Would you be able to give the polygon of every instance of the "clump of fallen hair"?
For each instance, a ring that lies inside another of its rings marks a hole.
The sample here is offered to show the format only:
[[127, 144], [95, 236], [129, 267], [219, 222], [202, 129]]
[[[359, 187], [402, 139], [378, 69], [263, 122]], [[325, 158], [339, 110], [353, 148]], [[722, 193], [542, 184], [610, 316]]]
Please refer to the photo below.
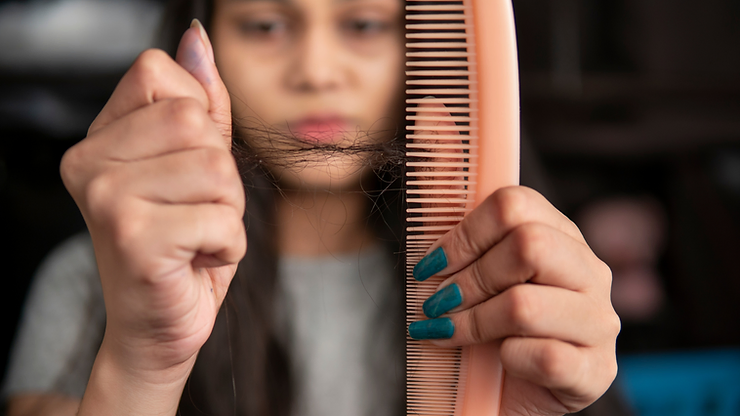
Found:
[[[302, 138], [288, 131], [280, 130], [261, 123], [256, 127], [252, 126], [235, 128], [232, 140], [232, 152], [235, 158], [240, 172], [245, 179], [257, 173], [266, 173], [271, 177], [270, 170], [286, 168], [296, 171], [330, 160], [337, 156], [356, 158], [358, 166], [366, 167], [373, 171], [382, 182], [394, 181], [402, 177], [405, 158], [403, 135], [397, 130], [380, 130], [343, 132], [350, 140], [340, 140], [328, 143]], [[252, 140], [246, 140], [248, 135]]]

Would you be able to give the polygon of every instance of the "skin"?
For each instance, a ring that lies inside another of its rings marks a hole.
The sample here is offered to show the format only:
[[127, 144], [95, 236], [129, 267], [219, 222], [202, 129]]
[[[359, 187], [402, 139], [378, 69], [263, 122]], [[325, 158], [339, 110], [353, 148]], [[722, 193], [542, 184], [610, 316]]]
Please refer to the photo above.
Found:
[[[293, 134], [308, 140], [329, 141], [344, 145], [359, 141], [388, 139], [385, 130], [394, 129], [399, 121], [399, 92], [403, 91], [404, 46], [402, 42], [402, 3], [396, 0], [312, 0], [264, 1], [222, 0], [216, 10], [212, 34], [219, 68], [232, 98], [232, 106], [238, 127], [259, 152], [266, 147], [264, 138], [248, 133], [249, 129], [269, 128], [285, 134]], [[275, 167], [271, 168], [282, 181], [282, 187], [324, 189], [356, 188], [360, 177], [366, 173], [362, 160], [341, 155], [321, 157], [299, 170]], [[346, 121], [345, 130], [332, 137], [319, 133], [302, 135], [298, 121], [313, 117], [338, 117]], [[273, 143], [278, 151], [290, 147], [288, 143]]]
[[[224, 0], [218, 3], [215, 13], [212, 37], [220, 73], [230, 92], [236, 126], [258, 152], [283, 151], [296, 145], [282, 141], [269, 141], [252, 131], [266, 127], [284, 135], [295, 134], [301, 139], [335, 143], [342, 146], [364, 141], [386, 140], [399, 121], [399, 92], [403, 91], [404, 46], [402, 42], [402, 3], [396, 0], [321, 0], [253, 1]], [[366, 228], [367, 200], [360, 190], [360, 182], [370, 173], [361, 158], [340, 154], [320, 155], [296, 166], [289, 156], [282, 156], [291, 168], [276, 166], [269, 167], [280, 181], [283, 197], [278, 202], [281, 219], [278, 241], [281, 253], [302, 256], [324, 256], [346, 252], [351, 253], [374, 242], [373, 231]], [[321, 134], [301, 135], [297, 130], [300, 119], [333, 116], [346, 120], [346, 127], [332, 138]]]
[[501, 358], [506, 375], [502, 399], [502, 415], [554, 415], [578, 411], [592, 402], [608, 388], [617, 371], [614, 347], [620, 324], [610, 302], [611, 273], [608, 267], [592, 253], [575, 224], [556, 210], [536, 191], [524, 187], [508, 187], [495, 192], [431, 248], [443, 247], [449, 265], [438, 274], [450, 276], [439, 288], [455, 283], [460, 287], [463, 303], [445, 315], [454, 321], [455, 331], [452, 339], [433, 341], [440, 346], [472, 345], [502, 339]]
[[[272, 126], [321, 108], [346, 111], [358, 126], [369, 129], [379, 119], [390, 119], [400, 76], [376, 79], [377, 72], [397, 74], [402, 41], [400, 37], [379, 50], [357, 46], [342, 50], [347, 33], [325, 28], [352, 7], [399, 12], [396, 0], [293, 0], [286, 3], [303, 14], [299, 45], [279, 44], [282, 52], [276, 55], [264, 44], [239, 36], [233, 18], [259, 15], [249, 7], [275, 8], [283, 2], [219, 1], [213, 32], [217, 70], [209, 40], [195, 27], [184, 34], [176, 62], [157, 49], [144, 52], [128, 71], [83, 140], [64, 155], [61, 168], [63, 181], [79, 206], [92, 236], [106, 301], [107, 329], [85, 394], [78, 415], [175, 415], [179, 398], [198, 351], [210, 334], [215, 317], [247, 243], [243, 225], [244, 195], [235, 163], [230, 153], [231, 108], [241, 127], [248, 126], [252, 109], [259, 109], [261, 121]], [[439, 273], [460, 286], [464, 304], [447, 314], [457, 326], [452, 339], [434, 342], [444, 345], [465, 345], [503, 339], [501, 356], [507, 376], [504, 388], [502, 415], [555, 415], [579, 410], [596, 400], [608, 387], [616, 375], [615, 342], [620, 326], [609, 299], [612, 273], [589, 249], [576, 226], [533, 190], [522, 187], [500, 189], [436, 243], [447, 253], [448, 267]], [[361, 224], [367, 205], [345, 190], [357, 189], [364, 174], [352, 159], [331, 158], [309, 170], [279, 171], [288, 190], [279, 214], [280, 253], [318, 256], [358, 248], [374, 238]], [[29, 395], [10, 399], [9, 414], [72, 414], [77, 401], [61, 397], [66, 407], [41, 406], [51, 395]], [[385, 69], [363, 72], [367, 62], [382, 61]]]

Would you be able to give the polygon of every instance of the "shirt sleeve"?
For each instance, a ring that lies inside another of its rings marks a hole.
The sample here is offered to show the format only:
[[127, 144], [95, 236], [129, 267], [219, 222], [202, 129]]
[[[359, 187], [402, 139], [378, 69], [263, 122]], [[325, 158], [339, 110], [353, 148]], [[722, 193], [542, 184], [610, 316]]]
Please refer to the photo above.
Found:
[[105, 322], [105, 311], [101, 287], [91, 241], [88, 234], [84, 233], [68, 239], [52, 251], [42, 263], [31, 284], [9, 359], [7, 372], [2, 387], [2, 398], [21, 393], [37, 393], [52, 392], [82, 398], [103, 335]]

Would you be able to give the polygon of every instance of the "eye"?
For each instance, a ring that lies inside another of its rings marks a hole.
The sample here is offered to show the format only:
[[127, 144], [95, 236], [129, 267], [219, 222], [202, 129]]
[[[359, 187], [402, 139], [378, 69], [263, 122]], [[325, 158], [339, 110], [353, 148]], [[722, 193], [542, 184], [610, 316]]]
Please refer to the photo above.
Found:
[[289, 28], [287, 21], [279, 18], [261, 18], [259, 19], [252, 19], [240, 22], [239, 27], [240, 31], [245, 35], [253, 37], [272, 37], [281, 35], [287, 32]]
[[351, 35], [358, 36], [370, 36], [383, 33], [389, 31], [390, 25], [385, 21], [380, 19], [362, 18], [354, 18], [352, 19], [348, 19], [342, 23], [342, 27], [343, 31], [347, 32]]

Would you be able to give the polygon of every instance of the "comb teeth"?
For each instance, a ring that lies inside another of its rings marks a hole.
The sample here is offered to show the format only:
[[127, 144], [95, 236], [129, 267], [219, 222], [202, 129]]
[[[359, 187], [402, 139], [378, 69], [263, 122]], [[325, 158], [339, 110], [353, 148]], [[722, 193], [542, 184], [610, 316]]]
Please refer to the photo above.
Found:
[[[407, 55], [407, 101], [407, 209], [406, 267], [407, 325], [414, 321], [426, 319], [422, 311], [423, 302], [434, 293], [443, 278], [433, 277], [424, 282], [418, 282], [412, 277], [413, 268], [437, 239], [455, 226], [472, 207], [475, 191], [478, 131], [476, 85], [477, 81], [471, 7], [468, 1], [430, 0], [407, 0]], [[442, 348], [407, 338], [407, 415], [451, 416], [457, 414], [456, 404], [465, 380], [462, 352], [461, 348]]]

